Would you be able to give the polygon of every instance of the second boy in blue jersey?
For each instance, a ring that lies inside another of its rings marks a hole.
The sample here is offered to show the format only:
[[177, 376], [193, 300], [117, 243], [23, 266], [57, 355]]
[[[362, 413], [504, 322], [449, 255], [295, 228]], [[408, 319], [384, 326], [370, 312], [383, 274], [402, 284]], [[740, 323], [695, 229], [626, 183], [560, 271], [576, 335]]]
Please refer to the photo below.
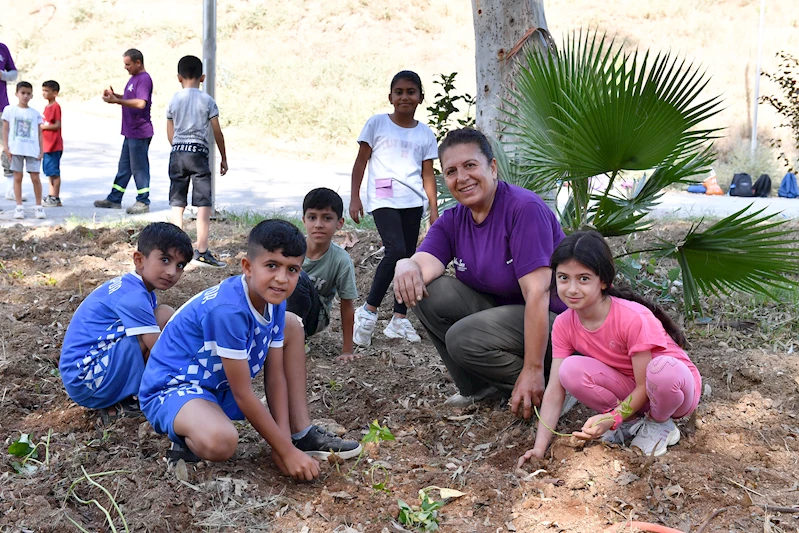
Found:
[[[198, 294], [180, 308], [169, 322], [153, 350], [142, 380], [140, 395], [143, 411], [157, 432], [168, 434], [173, 444], [169, 454], [172, 459], [225, 461], [235, 454], [239, 435], [231, 420], [247, 419], [272, 447], [273, 458], [282, 472], [299, 480], [311, 480], [319, 475], [319, 465], [313, 457], [326, 458], [333, 452], [346, 459], [357, 455], [361, 448], [358, 442], [343, 440], [311, 424], [307, 406], [304, 337], [301, 321], [294, 314], [285, 312], [286, 299], [296, 287], [306, 249], [305, 238], [292, 224], [278, 220], [265, 220], [250, 232], [247, 255], [242, 261], [243, 275], [230, 278]], [[263, 405], [253, 390], [251, 380], [263, 369], [268, 406]]]

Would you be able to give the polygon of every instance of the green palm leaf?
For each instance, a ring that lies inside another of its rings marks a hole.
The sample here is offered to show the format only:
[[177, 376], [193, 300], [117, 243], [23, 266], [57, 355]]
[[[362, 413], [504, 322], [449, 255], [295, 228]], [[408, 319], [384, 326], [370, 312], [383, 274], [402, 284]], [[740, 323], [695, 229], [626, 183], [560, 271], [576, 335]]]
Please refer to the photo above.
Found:
[[701, 221], [693, 226], [684, 239], [676, 243], [664, 242], [656, 251], [656, 256], [674, 258], [679, 262], [682, 274], [685, 308], [689, 314], [701, 309], [700, 294], [730, 294], [733, 290], [749, 294], [761, 294], [776, 300], [774, 289], [782, 289], [795, 284], [787, 275], [799, 275], [799, 256], [796, 249], [790, 247], [797, 245], [796, 231], [787, 229], [777, 229], [785, 222], [776, 218], [778, 214], [762, 214], [764, 209], [748, 213], [749, 206], [713, 224], [702, 232], [698, 231]]

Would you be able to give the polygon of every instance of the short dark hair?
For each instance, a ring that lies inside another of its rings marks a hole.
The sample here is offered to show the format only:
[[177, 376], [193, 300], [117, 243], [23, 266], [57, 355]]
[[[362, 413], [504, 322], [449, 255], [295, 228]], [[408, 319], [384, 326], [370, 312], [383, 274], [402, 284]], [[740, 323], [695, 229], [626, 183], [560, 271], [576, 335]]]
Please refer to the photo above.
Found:
[[203, 66], [202, 61], [197, 57], [192, 55], [188, 55], [181, 58], [178, 63], [178, 74], [185, 79], [196, 80], [202, 76], [203, 72]]
[[148, 225], [140, 232], [138, 239], [137, 250], [146, 257], [154, 250], [159, 250], [165, 253], [174, 248], [177, 255], [188, 263], [193, 258], [193, 247], [192, 242], [188, 235], [176, 225], [166, 222], [156, 222]]
[[392, 91], [397, 82], [401, 80], [409, 81], [417, 86], [420, 94], [420, 100], [423, 101], [424, 99], [424, 93], [421, 80], [418, 74], [412, 71], [408, 70], [404, 70], [397, 73], [393, 78], [391, 82], [390, 89]]
[[250, 259], [254, 258], [264, 250], [271, 252], [280, 251], [284, 257], [297, 257], [305, 255], [307, 248], [306, 241], [300, 230], [288, 221], [277, 219], [268, 219], [260, 222], [251, 230], [248, 239], [248, 249], [247, 254]]
[[26, 81], [21, 81], [17, 83], [16, 88], [16, 92], [17, 92], [22, 88], [33, 89], [32, 84]]
[[143, 65], [144, 61], [143, 54], [139, 49], [131, 48], [123, 53], [123, 57], [128, 57], [134, 62], [141, 62]]
[[42, 86], [43, 88], [47, 88], [55, 92], [60, 92], [60, 86], [58, 82], [54, 80], [48, 80], [44, 82], [43, 82]]
[[481, 152], [486, 158], [489, 163], [494, 159], [493, 150], [489, 141], [483, 133], [473, 128], [463, 128], [449, 131], [447, 135], [439, 146], [438, 151], [439, 161], [441, 161], [445, 151], [454, 146], [468, 144], [472, 144], [478, 147]]
[[329, 208], [336, 214], [340, 220], [343, 216], [343, 201], [339, 194], [331, 189], [322, 187], [311, 190], [305, 197], [303, 203], [303, 217], [308, 209], [316, 209], [321, 210]]

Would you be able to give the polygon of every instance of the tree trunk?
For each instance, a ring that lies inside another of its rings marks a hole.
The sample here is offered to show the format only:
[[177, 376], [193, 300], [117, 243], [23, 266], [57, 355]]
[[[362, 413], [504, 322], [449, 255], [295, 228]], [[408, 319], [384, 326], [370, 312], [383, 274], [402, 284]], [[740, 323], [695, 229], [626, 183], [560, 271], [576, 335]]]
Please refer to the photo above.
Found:
[[472, 0], [475, 35], [476, 74], [477, 78], [476, 125], [478, 129], [488, 136], [501, 140], [503, 127], [497, 121], [500, 116], [501, 98], [507, 98], [506, 87], [510, 86], [514, 62], [520, 55], [521, 51], [516, 52], [514, 48], [525, 41], [533, 45], [546, 47], [546, 41], [540, 32], [529, 33], [537, 28], [547, 29], [543, 0]]

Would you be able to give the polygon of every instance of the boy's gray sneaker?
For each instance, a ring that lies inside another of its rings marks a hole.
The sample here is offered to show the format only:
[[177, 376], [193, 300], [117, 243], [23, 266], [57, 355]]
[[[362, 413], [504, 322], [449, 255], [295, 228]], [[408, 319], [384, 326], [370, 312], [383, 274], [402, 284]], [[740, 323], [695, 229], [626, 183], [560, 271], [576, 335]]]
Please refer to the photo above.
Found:
[[201, 266], [205, 267], [220, 268], [225, 268], [227, 264], [215, 258], [211, 252], [207, 250], [201, 253], [195, 249], [192, 261], [192, 263]]
[[292, 439], [293, 445], [301, 451], [312, 457], [325, 460], [334, 453], [343, 459], [348, 459], [357, 456], [362, 451], [362, 446], [357, 442], [353, 440], [346, 440], [342, 439], [335, 434], [327, 431], [315, 425], [313, 425], [305, 436], [298, 440]]
[[55, 197], [49, 195], [42, 200], [42, 205], [45, 207], [61, 207], [62, 203], [59, 197]]
[[139, 214], [148, 213], [150, 209], [149, 210], [149, 205], [138, 201], [136, 201], [133, 205], [126, 209], [127, 214]]
[[94, 206], [100, 208], [117, 209], [121, 209], [121, 203], [115, 203], [110, 201], [106, 199], [103, 199], [94, 201]]

